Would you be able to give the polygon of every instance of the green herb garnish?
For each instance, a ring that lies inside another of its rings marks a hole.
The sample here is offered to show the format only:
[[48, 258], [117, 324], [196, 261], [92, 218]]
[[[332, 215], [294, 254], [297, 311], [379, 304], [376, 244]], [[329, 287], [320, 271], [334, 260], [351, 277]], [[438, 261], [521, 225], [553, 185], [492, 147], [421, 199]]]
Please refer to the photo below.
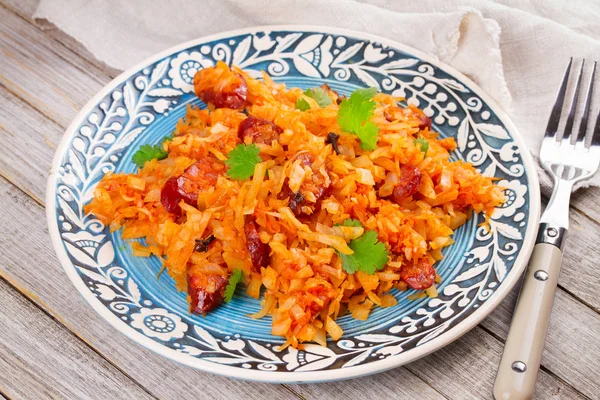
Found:
[[166, 141], [172, 140], [174, 136], [173, 132], [171, 135], [164, 137], [160, 144], [154, 145], [150, 145], [146, 144], [141, 146], [132, 156], [132, 160], [138, 167], [142, 168], [146, 162], [155, 159], [161, 160], [168, 157], [168, 152], [164, 150], [163, 145]]
[[229, 281], [224, 293], [224, 300], [227, 304], [230, 302], [235, 292], [237, 286], [244, 278], [244, 273], [241, 269], [237, 269], [229, 276]]
[[359, 89], [353, 92], [350, 97], [342, 101], [338, 113], [338, 124], [343, 131], [357, 135], [360, 140], [360, 145], [363, 150], [374, 150], [377, 144], [379, 128], [373, 122], [368, 120], [373, 116], [376, 104], [372, 99], [377, 92], [377, 88], [369, 88], [365, 89]]
[[419, 139], [415, 139], [413, 143], [416, 145], [414, 146], [419, 146], [421, 151], [424, 153], [423, 159], [424, 158], [426, 157], [429, 146], [429, 144], [427, 140], [423, 138], [417, 138]]
[[243, 144], [238, 144], [235, 148], [228, 153], [225, 163], [229, 166], [227, 174], [230, 178], [238, 180], [245, 180], [250, 178], [254, 173], [255, 166], [263, 160], [259, 157], [260, 149], [254, 144], [247, 145]]
[[358, 271], [371, 275], [377, 271], [383, 269], [387, 263], [389, 255], [384, 244], [378, 241], [376, 231], [367, 231], [360, 237], [349, 242], [349, 246], [355, 253], [348, 255], [338, 253], [342, 261], [342, 266], [347, 273], [352, 274]]

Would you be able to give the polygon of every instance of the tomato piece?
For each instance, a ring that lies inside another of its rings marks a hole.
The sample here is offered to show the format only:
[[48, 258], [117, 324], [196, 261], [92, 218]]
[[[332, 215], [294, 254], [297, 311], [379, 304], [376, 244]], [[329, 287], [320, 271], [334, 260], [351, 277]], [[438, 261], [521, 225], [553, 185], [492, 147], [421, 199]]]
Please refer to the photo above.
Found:
[[283, 131], [283, 130], [272, 122], [268, 120], [251, 116], [250, 116], [241, 122], [238, 128], [238, 136], [245, 144], [256, 143], [271, 145], [274, 140], [278, 140], [279, 136]]
[[428, 258], [424, 258], [415, 264], [409, 265], [403, 265], [400, 271], [401, 280], [405, 282], [410, 288], [417, 290], [423, 290], [432, 286], [435, 282], [436, 272]]
[[400, 169], [400, 181], [393, 189], [391, 197], [393, 201], [399, 204], [405, 199], [415, 194], [418, 190], [420, 185], [422, 174], [419, 168], [408, 165], [402, 165]]

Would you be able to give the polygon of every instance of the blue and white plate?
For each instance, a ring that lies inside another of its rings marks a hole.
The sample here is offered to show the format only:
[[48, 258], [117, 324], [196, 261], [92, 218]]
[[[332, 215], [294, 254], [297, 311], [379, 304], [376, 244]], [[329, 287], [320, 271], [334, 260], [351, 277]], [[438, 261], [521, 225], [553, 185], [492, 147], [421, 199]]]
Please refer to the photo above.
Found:
[[[54, 159], [47, 192], [47, 217], [52, 241], [67, 275], [96, 312], [129, 338], [164, 356], [202, 370], [233, 377], [274, 382], [324, 381], [349, 378], [387, 370], [428, 354], [460, 337], [488, 315], [513, 287], [524, 268], [533, 245], [540, 207], [538, 183], [533, 162], [512, 122], [488, 95], [462, 74], [416, 50], [384, 38], [345, 30], [319, 27], [275, 26], [240, 30], [192, 41], [157, 55], [117, 77], [86, 105], [68, 129]], [[455, 244], [444, 249], [445, 258], [435, 266], [442, 279], [439, 298], [408, 301], [411, 292], [392, 292], [399, 302], [396, 307], [374, 309], [367, 321], [357, 321], [346, 315], [337, 320], [345, 333], [339, 341], [329, 341], [327, 347], [309, 344], [301, 351], [291, 348], [279, 351], [282, 340], [270, 334], [270, 317], [255, 321], [245, 316], [259, 310], [259, 301], [246, 297], [240, 289], [232, 302], [203, 317], [189, 314], [185, 294], [178, 292], [168, 274], [156, 277], [161, 265], [157, 259], [135, 258], [119, 231], [112, 233], [94, 217], [83, 212], [84, 205], [92, 198], [95, 185], [107, 172], [135, 172], [131, 157], [141, 144], [158, 143], [184, 114], [188, 103], [206, 107], [193, 93], [192, 79], [197, 70], [214, 65], [219, 60], [238, 66], [256, 77], [265, 69], [276, 81], [304, 88], [319, 86], [324, 82], [345, 96], [360, 87], [373, 86], [384, 92], [403, 97], [424, 110], [442, 136], [453, 136], [459, 145], [453, 157], [469, 161], [486, 174], [497, 176], [509, 200], [493, 213], [489, 230], [479, 226], [484, 217], [476, 216], [454, 233]]]

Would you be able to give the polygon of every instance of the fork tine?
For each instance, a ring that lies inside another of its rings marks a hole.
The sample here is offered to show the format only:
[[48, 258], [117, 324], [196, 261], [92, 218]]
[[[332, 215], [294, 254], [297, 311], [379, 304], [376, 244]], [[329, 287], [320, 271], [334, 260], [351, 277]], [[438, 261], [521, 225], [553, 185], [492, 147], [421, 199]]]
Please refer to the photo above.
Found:
[[596, 123], [594, 129], [594, 131], [591, 143], [592, 146], [600, 146], [600, 111], [599, 111], [596, 119]]
[[551, 137], [556, 136], [557, 131], [562, 109], [564, 102], [567, 86], [569, 76], [572, 64], [573, 58], [571, 57], [563, 77], [563, 79], [560, 87], [548, 121], [548, 123], [545, 134], [545, 137]]
[[586, 138], [587, 129], [588, 125], [588, 120], [590, 112], [594, 83], [595, 74], [597, 62], [594, 61], [592, 69], [590, 76], [590, 80], [588, 86], [586, 99], [584, 107], [584, 112], [580, 123], [578, 137], [576, 138], [578, 142], [584, 142]]
[[564, 131], [563, 139], [568, 139], [572, 133], [577, 104], [580, 91], [581, 82], [581, 78], [583, 73], [585, 60], [582, 60], [581, 67], [576, 79], [575, 88], [571, 101], [571, 104]]

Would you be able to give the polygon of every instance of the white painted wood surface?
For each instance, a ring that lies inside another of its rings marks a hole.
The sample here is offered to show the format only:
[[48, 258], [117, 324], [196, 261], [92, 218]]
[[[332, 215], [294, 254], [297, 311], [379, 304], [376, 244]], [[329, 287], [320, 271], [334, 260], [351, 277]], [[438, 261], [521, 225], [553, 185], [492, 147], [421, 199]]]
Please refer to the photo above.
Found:
[[[0, 159], [0, 250], [0, 398], [86, 397], [125, 398], [291, 398], [322, 399], [326, 398], [469, 399], [490, 398], [494, 377], [516, 297], [516, 290], [478, 327], [451, 345], [414, 363], [374, 376], [333, 383], [305, 385], [275, 385], [237, 381], [193, 370], [160, 357], [131, 342], [108, 325], [83, 301], [62, 271], [48, 238], [43, 207], [46, 177], [53, 153], [65, 128], [81, 107], [118, 72], [97, 61], [79, 44], [52, 26], [33, 23], [30, 18], [37, 0], [0, 0], [0, 138], [4, 146]], [[600, 301], [597, 295], [600, 279], [597, 259], [600, 247], [595, 237], [599, 232], [600, 208], [596, 201], [600, 189], [592, 189], [576, 194], [572, 209], [572, 225], [536, 393], [538, 399], [600, 399], [600, 346], [597, 337], [600, 332]], [[59, 368], [48, 368], [70, 362], [69, 367], [77, 366], [77, 374], [69, 375]], [[28, 326], [36, 334], [22, 335]], [[123, 396], [112, 396], [117, 390]]]

